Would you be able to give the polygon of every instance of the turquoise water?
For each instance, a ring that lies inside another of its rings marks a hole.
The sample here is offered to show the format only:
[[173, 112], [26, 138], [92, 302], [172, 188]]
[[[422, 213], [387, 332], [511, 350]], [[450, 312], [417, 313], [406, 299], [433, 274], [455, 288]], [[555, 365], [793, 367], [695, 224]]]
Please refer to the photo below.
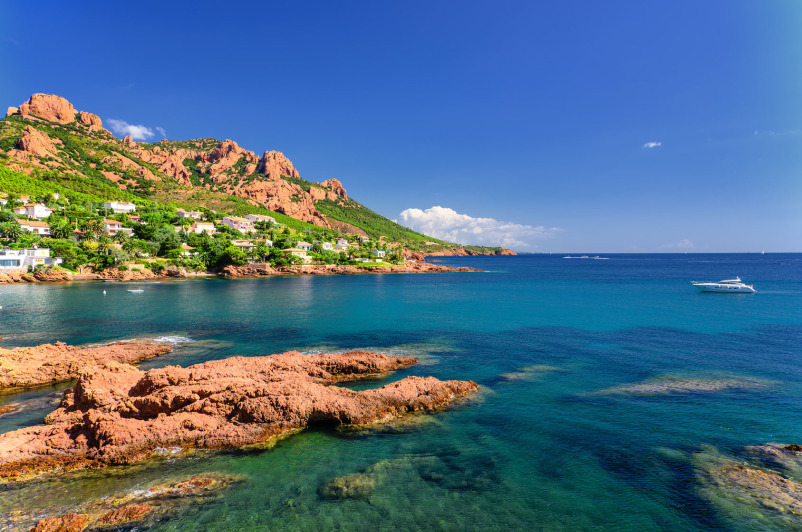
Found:
[[[194, 363], [236, 355], [264, 355], [294, 349], [311, 352], [366, 348], [419, 357], [420, 364], [367, 387], [412, 375], [475, 380], [484, 387], [478, 396], [447, 411], [400, 426], [370, 432], [344, 433], [320, 428], [296, 434], [267, 451], [233, 451], [167, 459], [101, 473], [76, 473], [42, 483], [0, 487], [0, 514], [18, 508], [74, 507], [98, 497], [199, 473], [232, 474], [242, 478], [222, 497], [186, 509], [178, 516], [147, 524], [149, 530], [748, 530], [788, 527], [788, 522], [766, 510], [746, 511], [725, 493], [712, 494], [700, 476], [700, 463], [712, 455], [739, 458], [742, 447], [768, 442], [802, 443], [802, 255], [608, 255], [610, 260], [569, 260], [554, 256], [442, 258], [444, 264], [485, 268], [486, 273], [383, 275], [175, 281], [140, 285], [142, 293], [128, 293], [130, 285], [88, 283], [0, 286], [0, 334], [6, 347], [57, 341], [87, 344], [134, 338], [167, 336], [185, 339], [173, 353], [141, 365], [145, 368]], [[760, 387], [700, 393], [647, 396], [599, 391], [667, 376], [708, 379], [747, 379]], [[0, 403], [19, 403], [21, 411], [0, 417], [0, 432], [39, 423], [61, 393], [55, 387], [0, 398]], [[359, 473], [372, 480], [373, 490], [361, 498], [332, 499], [321, 490], [333, 478]], [[698, 294], [688, 281], [730, 278], [738, 274], [760, 292], [754, 295]]]

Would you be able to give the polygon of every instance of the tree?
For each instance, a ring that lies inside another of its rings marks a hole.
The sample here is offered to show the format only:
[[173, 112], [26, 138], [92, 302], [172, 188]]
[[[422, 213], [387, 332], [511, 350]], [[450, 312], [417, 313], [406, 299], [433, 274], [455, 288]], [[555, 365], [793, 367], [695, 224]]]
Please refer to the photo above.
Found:
[[15, 242], [23, 235], [23, 231], [21, 227], [17, 224], [13, 222], [7, 222], [3, 224], [2, 231], [6, 238]]
[[130, 239], [127, 233], [123, 231], [118, 231], [112, 238], [114, 242], [122, 244], [123, 244]]
[[70, 237], [72, 233], [71, 225], [65, 220], [61, 219], [55, 225], [51, 226], [51, 234], [54, 238], [61, 239], [66, 239]]
[[110, 238], [106, 236], [103, 236], [98, 239], [97, 244], [97, 252], [102, 255], [109, 255], [113, 248], [113, 246]]
[[92, 219], [84, 222], [82, 226], [86, 236], [90, 239], [96, 239], [103, 235], [105, 231], [105, 226], [100, 220]]

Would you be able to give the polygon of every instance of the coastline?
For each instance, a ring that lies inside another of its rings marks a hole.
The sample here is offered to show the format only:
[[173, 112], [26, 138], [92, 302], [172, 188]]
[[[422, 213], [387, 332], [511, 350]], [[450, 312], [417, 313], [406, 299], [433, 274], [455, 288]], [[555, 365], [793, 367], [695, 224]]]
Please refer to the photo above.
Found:
[[233, 265], [227, 266], [217, 273], [189, 271], [175, 267], [165, 269], [164, 273], [156, 274], [149, 270], [133, 271], [110, 269], [90, 274], [72, 273], [65, 270], [46, 270], [33, 273], [13, 272], [0, 272], [0, 284], [45, 283], [88, 281], [110, 282], [115, 281], [155, 281], [167, 279], [192, 278], [242, 278], [281, 275], [349, 275], [366, 274], [479, 272], [484, 271], [467, 267], [452, 267], [423, 262], [416, 262], [404, 265], [369, 268], [349, 265], [297, 265], [274, 268], [267, 263], [255, 263], [237, 266]]

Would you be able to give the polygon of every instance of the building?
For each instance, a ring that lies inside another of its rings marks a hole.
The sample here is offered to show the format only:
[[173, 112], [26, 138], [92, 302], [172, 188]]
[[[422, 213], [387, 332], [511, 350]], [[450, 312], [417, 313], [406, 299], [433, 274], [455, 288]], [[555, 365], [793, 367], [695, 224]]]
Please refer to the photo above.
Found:
[[47, 222], [32, 220], [16, 220], [16, 222], [20, 227], [21, 229], [30, 231], [37, 235], [50, 235], [50, 228]]
[[325, 251], [332, 251], [333, 249], [333, 244], [329, 242], [322, 242], [321, 244], [321, 248]]
[[190, 227], [189, 232], [197, 234], [205, 233], [209, 235], [213, 235], [216, 231], [214, 224], [210, 222], [196, 222]]
[[0, 270], [26, 270], [30, 267], [45, 266], [49, 266], [59, 264], [64, 260], [59, 257], [50, 257], [50, 248], [33, 248], [31, 249], [24, 249], [18, 250], [4, 249], [0, 250]]
[[384, 258], [386, 253], [384, 250], [380, 249], [373, 249], [372, 251], [373, 255], [374, 255], [379, 258]]
[[236, 240], [232, 240], [231, 243], [234, 246], [246, 250], [254, 249], [258, 245], [249, 240], [240, 239]]
[[305, 263], [309, 263], [313, 260], [307, 255], [306, 250], [298, 248], [289, 248], [281, 251], [285, 255], [292, 255], [297, 257], [301, 259]]
[[299, 241], [295, 247], [301, 249], [305, 251], [310, 251], [312, 246], [313, 245], [309, 243], [304, 241]]
[[227, 216], [222, 219], [222, 224], [226, 225], [231, 228], [244, 233], [247, 233], [255, 231], [253, 224], [253, 221], [248, 219], [234, 216]]
[[104, 208], [112, 210], [116, 213], [128, 213], [136, 211], [136, 206], [133, 202], [129, 202], [109, 201], [104, 203]]
[[370, 241], [369, 237], [365, 236], [361, 236], [359, 239], [360, 242], [363, 243], [367, 243]]
[[181, 218], [188, 218], [199, 222], [202, 218], [202, 212], [198, 211], [187, 211], [183, 209], [177, 209], [177, 215]]
[[253, 214], [249, 214], [244, 217], [253, 222], [269, 222], [276, 223], [275, 219], [272, 217], [264, 215]]
[[43, 204], [27, 204], [26, 205], [14, 208], [15, 215], [25, 215], [31, 218], [40, 219], [47, 218], [54, 211]]
[[349, 245], [348, 241], [343, 238], [341, 238], [336, 241], [334, 248], [336, 250], [344, 250], [348, 249]]
[[104, 224], [104, 228], [106, 232], [109, 236], [113, 236], [120, 232], [126, 232], [129, 236], [133, 234], [133, 229], [123, 227], [123, 223], [115, 220], [105, 219], [101, 222]]
[[194, 256], [198, 255], [198, 252], [194, 250], [196, 249], [193, 247], [189, 246], [186, 244], [182, 243], [181, 246], [181, 250], [180, 255], [187, 257]]

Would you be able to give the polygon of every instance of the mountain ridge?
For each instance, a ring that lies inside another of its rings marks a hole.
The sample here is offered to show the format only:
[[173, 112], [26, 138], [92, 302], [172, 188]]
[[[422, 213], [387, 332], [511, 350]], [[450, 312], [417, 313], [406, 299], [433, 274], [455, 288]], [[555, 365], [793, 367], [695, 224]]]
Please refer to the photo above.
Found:
[[251, 205], [321, 227], [395, 241], [423, 254], [514, 254], [508, 249], [451, 244], [416, 232], [377, 214], [349, 197], [343, 184], [336, 178], [317, 183], [303, 179], [289, 158], [279, 151], [267, 150], [260, 156], [241, 147], [234, 140], [198, 139], [179, 141], [165, 139], [154, 143], [136, 142], [129, 136], [119, 139], [105, 128], [99, 116], [85, 111], [79, 111], [62, 96], [36, 93], [18, 107], [9, 107], [4, 120], [0, 120], [0, 151], [5, 157], [0, 163], [10, 169], [32, 176], [57, 174], [112, 182], [116, 187], [146, 199], [192, 207], [209, 195], [233, 196]]

